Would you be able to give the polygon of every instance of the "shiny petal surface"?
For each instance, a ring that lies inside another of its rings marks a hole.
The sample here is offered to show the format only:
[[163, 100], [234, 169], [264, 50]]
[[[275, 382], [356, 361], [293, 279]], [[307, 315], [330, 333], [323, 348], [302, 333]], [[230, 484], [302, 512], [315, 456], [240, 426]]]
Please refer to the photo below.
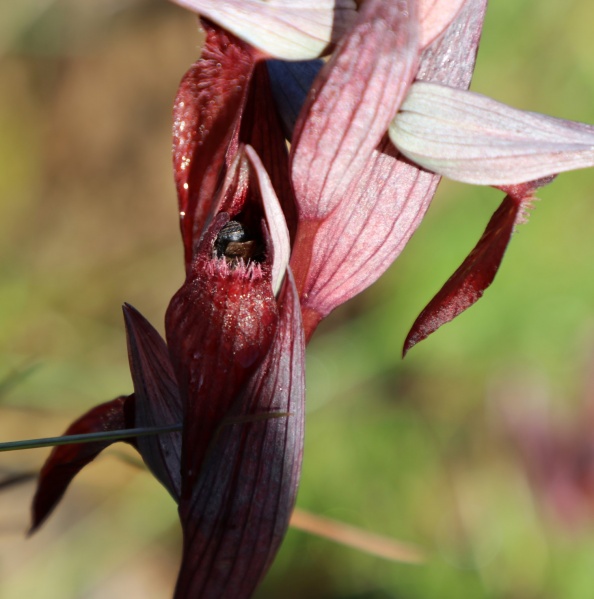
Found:
[[420, 44], [423, 48], [427, 46], [437, 38], [453, 21], [460, 11], [466, 0], [419, 0], [418, 5], [420, 28]]
[[[81, 469], [96, 458], [98, 454], [115, 441], [95, 442], [57, 446], [53, 449], [41, 470], [35, 495], [33, 500], [31, 533], [38, 529], [53, 510], [62, 497], [72, 480]], [[93, 408], [70, 425], [64, 434], [67, 435], [104, 432], [134, 427], [134, 396], [122, 396]]]
[[291, 175], [300, 217], [309, 220], [320, 220], [326, 217], [338, 206], [350, 184], [357, 176], [382, 138], [392, 118], [400, 104], [416, 71], [418, 56], [416, 5], [412, 0], [396, 0], [390, 3], [379, 0], [368, 0], [363, 6], [354, 26], [342, 40], [329, 62], [324, 66], [315, 82], [297, 123], [293, 139]]
[[204, 237], [190, 275], [171, 301], [166, 316], [167, 342], [185, 411], [182, 450], [182, 502], [192, 491], [208, 445], [240, 390], [267, 354], [275, 332], [278, 315], [276, 301], [272, 292], [270, 271], [265, 266], [253, 263], [229, 266], [224, 258], [213, 257], [213, 245], [218, 233], [228, 220], [228, 215], [222, 214], [215, 218]]
[[[339, 210], [334, 211], [327, 219], [302, 223], [299, 232], [292, 264], [301, 294], [306, 332], [308, 338], [321, 318], [377, 280], [400, 253], [423, 219], [441, 177], [417, 167], [401, 157], [385, 137], [344, 195]], [[460, 13], [444, 34], [423, 53], [418, 75], [430, 80], [436, 78], [452, 85], [469, 86], [484, 14], [485, 0], [468, 0]], [[453, 55], [460, 57], [455, 62], [448, 59]], [[313, 248], [309, 255], [302, 248]]]
[[186, 74], [182, 80], [174, 104], [173, 151], [174, 171], [179, 203], [181, 231], [185, 250], [186, 266], [188, 270], [204, 227], [212, 199], [222, 179], [228, 145], [241, 114], [254, 65], [254, 61], [251, 49], [228, 33], [203, 22], [206, 38], [201, 57]]
[[355, 17], [356, 6], [354, 0], [174, 0], [177, 4], [203, 15], [269, 56], [287, 60], [301, 60], [313, 58], [321, 55], [331, 43], [338, 41]]
[[544, 115], [518, 110], [479, 94], [426, 83], [415, 83], [390, 128], [390, 137], [397, 147], [410, 159], [428, 169], [458, 181], [484, 185], [505, 185], [521, 183], [565, 171], [594, 166], [594, 126], [558, 119]]
[[300, 473], [303, 443], [304, 407], [304, 342], [299, 301], [290, 272], [280, 293], [280, 318], [270, 352], [238, 395], [210, 448], [189, 501], [180, 511], [184, 534], [184, 553], [175, 599], [207, 599], [225, 597], [240, 599], [249, 597], [272, 561], [286, 532], [295, 500]]
[[[124, 305], [124, 314], [127, 334], [129, 359], [134, 387], [136, 402], [135, 426], [145, 428], [179, 424], [183, 422], [183, 409], [168, 351], [164, 341], [148, 321], [130, 305]], [[178, 502], [181, 492], [181, 473], [180, 468], [181, 446], [181, 433], [177, 432], [137, 438], [137, 446], [146, 464], [156, 477], [167, 489]]]

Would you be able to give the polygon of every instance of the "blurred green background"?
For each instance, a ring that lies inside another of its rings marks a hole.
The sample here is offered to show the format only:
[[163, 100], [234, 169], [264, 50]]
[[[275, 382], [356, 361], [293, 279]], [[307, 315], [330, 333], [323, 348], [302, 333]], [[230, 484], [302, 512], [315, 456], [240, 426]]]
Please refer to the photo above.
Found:
[[[594, 171], [565, 174], [543, 191], [528, 224], [517, 231], [496, 282], [479, 304], [400, 359], [401, 345], [414, 318], [475, 244], [503, 195], [495, 190], [444, 182], [423, 225], [400, 258], [378, 284], [330, 316], [308, 349], [308, 412], [304, 469], [298, 506], [423, 548], [429, 556], [424, 566], [398, 565], [292, 529], [257, 598], [367, 599], [486, 598], [586, 599], [594, 596], [594, 398], [594, 244], [592, 240]], [[163, 0], [24, 0], [1, 3], [0, 21], [0, 441], [55, 435], [87, 408], [131, 390], [120, 305], [127, 300], [160, 329], [167, 302], [182, 281], [182, 255], [170, 161], [171, 106], [178, 81], [198, 53], [195, 17]], [[81, 474], [54, 516], [36, 536], [25, 540], [33, 483], [11, 486], [0, 493], [0, 596], [4, 599], [160, 599], [170, 596], [178, 565], [180, 537], [174, 503], [152, 478], [134, 464], [126, 447], [116, 445]], [[594, 5], [586, 0], [498, 0], [488, 11], [473, 89], [523, 109], [594, 123]], [[48, 449], [0, 455], [0, 478], [39, 469]], [[552, 451], [523, 455], [517, 446], [530, 439]], [[535, 485], [525, 466], [541, 473]]]

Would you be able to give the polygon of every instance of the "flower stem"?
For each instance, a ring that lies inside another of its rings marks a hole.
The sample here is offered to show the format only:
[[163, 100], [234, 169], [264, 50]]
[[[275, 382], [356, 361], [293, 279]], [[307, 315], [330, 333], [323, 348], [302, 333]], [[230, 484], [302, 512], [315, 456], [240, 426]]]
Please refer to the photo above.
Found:
[[127, 429], [92, 433], [69, 435], [54, 437], [0, 443], [0, 452], [29, 449], [71, 444], [123, 439], [127, 438], [175, 432], [181, 431], [183, 425], [177, 424], [168, 426], [156, 427]]

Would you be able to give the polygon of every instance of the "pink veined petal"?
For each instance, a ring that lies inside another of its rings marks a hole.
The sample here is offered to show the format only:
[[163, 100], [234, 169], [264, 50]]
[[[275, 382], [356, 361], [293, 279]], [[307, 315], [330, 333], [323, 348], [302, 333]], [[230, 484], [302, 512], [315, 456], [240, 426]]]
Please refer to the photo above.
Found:
[[211, 201], [223, 175], [227, 148], [241, 113], [254, 65], [252, 51], [244, 43], [216, 27], [203, 22], [206, 38], [201, 57], [190, 69], [181, 81], [174, 105], [173, 146], [173, 160], [175, 180], [179, 199], [180, 224], [185, 251], [186, 270], [189, 271], [193, 255], [206, 223]]
[[[97, 457], [99, 453], [116, 441], [111, 440], [58, 446], [54, 448], [41, 469], [32, 507], [32, 525], [29, 532], [33, 533], [39, 528], [51, 513], [64, 494], [70, 483], [79, 471]], [[72, 423], [64, 433], [66, 435], [93, 433], [134, 428], [135, 397], [131, 396], [121, 396], [109, 402], [96, 406]], [[128, 439], [127, 442], [135, 445], [135, 439]]]
[[299, 301], [290, 271], [288, 271], [279, 299], [279, 323], [268, 355], [241, 391], [211, 445], [188, 502], [182, 505], [180, 513], [184, 534], [184, 553], [175, 595], [175, 599], [227, 597], [235, 599], [248, 598], [269, 567], [287, 530], [297, 491], [302, 461], [305, 392], [304, 369], [305, 364], [303, 331]]
[[284, 214], [269, 177], [259, 157], [252, 147], [248, 145], [244, 149], [255, 171], [259, 186], [273, 248], [272, 275], [272, 282], [273, 294], [277, 294], [281, 286], [289, 262], [291, 249], [288, 229]]
[[419, 0], [418, 5], [420, 28], [420, 44], [423, 48], [427, 46], [437, 38], [452, 22], [460, 11], [466, 0]]
[[374, 153], [360, 177], [349, 189], [340, 208], [320, 224], [315, 236], [302, 302], [305, 310], [312, 309], [323, 318], [332, 310], [369, 286], [380, 277], [400, 253], [417, 227], [436, 189], [438, 178], [401, 161], [398, 153], [387, 138]]
[[178, 4], [210, 19], [269, 56], [289, 60], [302, 60], [314, 58], [321, 55], [331, 43], [337, 42], [350, 25], [356, 14], [356, 5], [354, 0], [172, 0]]
[[349, 185], [369, 159], [374, 149], [378, 145], [407, 90], [417, 67], [419, 50], [417, 33], [416, 4], [413, 0], [395, 0], [391, 3], [380, 0], [368, 0], [363, 6], [355, 24], [341, 41], [329, 62], [323, 67], [315, 81], [298, 120], [293, 137], [291, 175], [300, 218], [310, 220], [321, 220], [339, 205]]
[[[346, 192], [338, 209], [321, 222], [306, 222], [301, 226], [291, 263], [299, 282], [307, 337], [311, 335], [318, 322], [334, 308], [355, 295], [377, 280], [400, 253], [422, 220], [436, 189], [440, 177], [404, 160], [388, 140], [386, 136]], [[470, 81], [485, 8], [485, 0], [468, 0], [454, 21], [437, 41], [426, 49], [421, 60], [419, 72], [426, 79], [439, 78], [454, 85], [467, 86]], [[311, 256], [304, 258], [303, 246], [311, 248]], [[448, 60], [452, 55], [460, 57], [457, 61]]]
[[403, 154], [423, 167], [458, 181], [483, 185], [508, 185], [529, 181], [565, 171], [594, 166], [594, 126], [555, 118], [535, 113], [518, 110], [479, 94], [428, 83], [418, 82], [413, 85], [399, 112], [390, 127], [390, 137]]
[[491, 285], [498, 270], [515, 226], [522, 217], [523, 200], [507, 196], [491, 219], [478, 243], [461, 265], [416, 319], [405, 341], [403, 354], [443, 325], [453, 319], [478, 301], [486, 289]]
[[[130, 368], [134, 385], [136, 403], [135, 426], [145, 428], [181, 424], [183, 420], [183, 409], [168, 351], [164, 341], [148, 321], [131, 306], [125, 304], [123, 308], [127, 334]], [[180, 458], [181, 454], [181, 432], [171, 433], [137, 438], [137, 446], [145, 462], [156, 477], [167, 489], [174, 498], [179, 501], [181, 486]]]

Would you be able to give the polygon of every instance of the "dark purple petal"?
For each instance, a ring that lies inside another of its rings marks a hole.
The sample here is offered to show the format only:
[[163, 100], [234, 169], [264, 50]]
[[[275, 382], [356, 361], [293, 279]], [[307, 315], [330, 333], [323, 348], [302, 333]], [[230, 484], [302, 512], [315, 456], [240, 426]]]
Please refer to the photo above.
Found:
[[421, 313], [413, 325], [405, 341], [404, 354], [416, 344], [474, 304], [491, 284], [498, 270], [516, 223], [521, 215], [522, 202], [508, 195], [494, 214], [480, 240], [470, 254]]
[[[158, 333], [146, 319], [130, 305], [124, 305], [124, 314], [127, 334], [129, 359], [136, 399], [135, 427], [145, 428], [181, 424], [183, 420], [183, 407], [166, 345]], [[181, 492], [181, 474], [180, 470], [181, 448], [181, 432], [140, 437], [136, 440], [138, 448], [146, 464], [156, 477], [178, 502]]]
[[254, 64], [253, 54], [249, 47], [226, 32], [205, 22], [201, 23], [207, 34], [201, 57], [186, 74], [182, 80], [174, 103], [173, 156], [174, 171], [179, 201], [180, 223], [185, 251], [186, 267], [188, 271], [207, 217], [211, 201], [222, 178], [228, 144], [231, 140], [244, 103]]
[[[96, 458], [98, 454], [115, 441], [114, 440], [58, 446], [53, 449], [45, 463], [40, 473], [37, 489], [33, 500], [31, 534], [37, 530], [57, 505], [72, 480], [81, 469]], [[129, 396], [121, 396], [116, 399], [93, 408], [70, 425], [64, 434], [68, 435], [103, 432], [126, 429], [134, 427], [134, 395]], [[128, 440], [133, 445], [135, 440]]]
[[397, 0], [390, 2], [379, 0], [368, 0], [363, 6], [355, 24], [342, 40], [330, 60], [321, 70], [297, 123], [293, 140], [291, 174], [300, 218], [315, 221], [325, 218], [342, 200], [347, 189], [367, 162], [386, 131], [415, 74], [418, 62], [418, 47], [416, 5], [413, 0]]
[[287, 139], [291, 140], [296, 121], [314, 80], [325, 62], [320, 59], [306, 61], [290, 62], [275, 60], [270, 60], [266, 62], [271, 81], [273, 95], [282, 120], [284, 132]]
[[243, 262], [231, 267], [224, 258], [213, 257], [213, 244], [220, 230], [229, 219], [225, 213], [215, 218], [205, 234], [191, 272], [185, 283], [172, 299], [166, 314], [167, 342], [185, 410], [182, 455], [182, 501], [192, 490], [208, 445], [234, 400], [245, 383], [267, 354], [275, 332], [278, 317], [276, 301], [272, 292], [270, 268], [266, 263], [261, 265], [253, 262], [246, 266]]
[[269, 567], [287, 530], [297, 491], [302, 457], [304, 414], [304, 342], [299, 301], [290, 272], [280, 295], [280, 317], [270, 352], [239, 393], [212, 442], [188, 501], [179, 506], [184, 533], [184, 552], [175, 598], [182, 599], [226, 597], [238, 599], [248, 598]]

